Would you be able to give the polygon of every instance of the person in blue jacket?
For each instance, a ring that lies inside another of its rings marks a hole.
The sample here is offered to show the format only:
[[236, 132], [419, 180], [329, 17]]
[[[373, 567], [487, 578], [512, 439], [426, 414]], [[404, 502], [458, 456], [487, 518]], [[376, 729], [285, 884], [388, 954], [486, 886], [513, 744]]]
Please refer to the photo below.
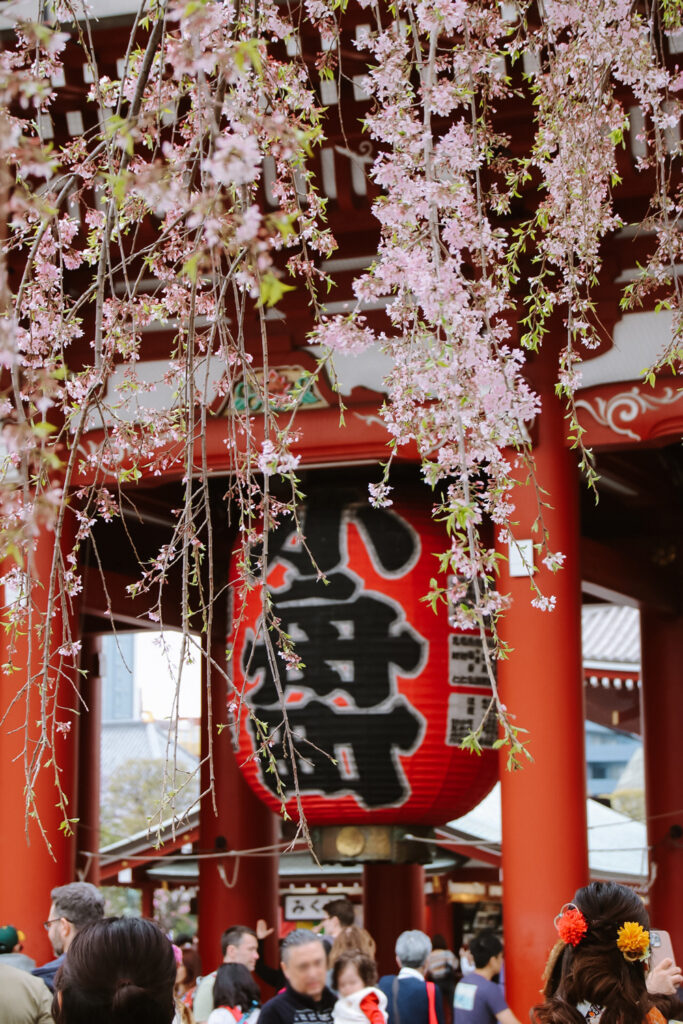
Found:
[[97, 887], [90, 883], [79, 881], [54, 888], [51, 892], [51, 903], [48, 918], [44, 925], [57, 958], [33, 970], [33, 975], [42, 979], [51, 991], [54, 991], [54, 979], [57, 971], [64, 961], [66, 952], [78, 931], [86, 925], [97, 922], [103, 918], [105, 904], [104, 897]]
[[384, 975], [377, 984], [387, 997], [388, 1024], [444, 1024], [443, 1006], [441, 992], [433, 983], [429, 983], [433, 997], [433, 1014], [430, 1013], [430, 993], [424, 975], [427, 959], [432, 948], [431, 940], [424, 932], [416, 930], [402, 932], [396, 941], [395, 954], [399, 970], [398, 975]]

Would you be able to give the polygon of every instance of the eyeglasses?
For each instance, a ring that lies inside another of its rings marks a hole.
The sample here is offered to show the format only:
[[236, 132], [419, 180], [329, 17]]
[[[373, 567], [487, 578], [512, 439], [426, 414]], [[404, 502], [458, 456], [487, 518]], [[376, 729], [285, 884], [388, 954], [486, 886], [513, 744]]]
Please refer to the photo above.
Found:
[[43, 922], [43, 926], [46, 931], [49, 931], [49, 929], [52, 923], [56, 923], [62, 919], [61, 916], [60, 918], [52, 919], [46, 920], [48, 921]]

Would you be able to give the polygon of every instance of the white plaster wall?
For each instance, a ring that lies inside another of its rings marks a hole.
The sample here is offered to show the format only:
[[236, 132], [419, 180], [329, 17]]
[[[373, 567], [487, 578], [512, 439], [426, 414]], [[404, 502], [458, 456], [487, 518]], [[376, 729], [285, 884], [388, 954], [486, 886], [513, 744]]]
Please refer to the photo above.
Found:
[[637, 381], [641, 379], [643, 372], [656, 362], [657, 358], [668, 346], [672, 332], [672, 313], [664, 311], [659, 313], [650, 312], [627, 313], [615, 326], [613, 337], [613, 347], [603, 354], [582, 364], [581, 369], [582, 374], [581, 389], [603, 384], [626, 381]]

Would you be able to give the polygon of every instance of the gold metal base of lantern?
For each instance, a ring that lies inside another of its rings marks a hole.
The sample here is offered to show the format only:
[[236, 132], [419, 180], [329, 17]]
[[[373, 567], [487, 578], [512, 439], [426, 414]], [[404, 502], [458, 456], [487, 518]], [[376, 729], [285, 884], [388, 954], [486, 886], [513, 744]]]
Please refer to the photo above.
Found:
[[319, 826], [311, 830], [314, 852], [321, 863], [353, 863], [376, 862], [407, 863], [429, 863], [432, 858], [432, 847], [427, 843], [406, 838], [416, 835], [426, 839], [431, 838], [431, 829], [402, 828], [394, 826], [372, 825]]

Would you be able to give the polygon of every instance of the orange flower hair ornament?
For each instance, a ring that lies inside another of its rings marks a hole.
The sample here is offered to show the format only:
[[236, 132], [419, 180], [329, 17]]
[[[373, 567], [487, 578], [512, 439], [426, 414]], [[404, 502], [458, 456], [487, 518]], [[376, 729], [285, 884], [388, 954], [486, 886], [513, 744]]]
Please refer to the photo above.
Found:
[[637, 922], [627, 921], [619, 929], [617, 935], [617, 946], [626, 960], [630, 962], [644, 961], [650, 956], [650, 933]]
[[555, 918], [554, 924], [562, 941], [574, 947], [580, 943], [588, 930], [588, 924], [582, 912], [574, 904], [566, 904]]

